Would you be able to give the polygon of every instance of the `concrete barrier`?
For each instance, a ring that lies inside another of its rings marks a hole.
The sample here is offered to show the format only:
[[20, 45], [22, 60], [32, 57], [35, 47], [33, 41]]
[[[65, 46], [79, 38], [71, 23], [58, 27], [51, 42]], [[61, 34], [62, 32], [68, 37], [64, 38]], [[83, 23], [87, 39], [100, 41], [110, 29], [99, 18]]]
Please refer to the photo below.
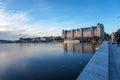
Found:
[[108, 58], [109, 60], [108, 56], [109, 58], [108, 54], [109, 56], [108, 50], [108, 46], [107, 42], [103, 42], [96, 53], [94, 55], [86, 66], [78, 77], [77, 80], [108, 80]]

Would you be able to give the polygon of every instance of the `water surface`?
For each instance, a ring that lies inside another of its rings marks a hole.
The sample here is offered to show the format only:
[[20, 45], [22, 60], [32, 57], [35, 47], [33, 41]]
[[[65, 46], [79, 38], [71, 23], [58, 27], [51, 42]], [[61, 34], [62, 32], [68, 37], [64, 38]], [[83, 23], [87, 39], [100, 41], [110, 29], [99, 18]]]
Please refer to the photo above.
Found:
[[50, 43], [22, 43], [4, 44], [0, 44], [0, 80], [75, 80], [81, 72], [91, 58], [94, 54], [96, 50], [100, 44], [88, 43], [65, 43], [57, 42], [54, 42]]

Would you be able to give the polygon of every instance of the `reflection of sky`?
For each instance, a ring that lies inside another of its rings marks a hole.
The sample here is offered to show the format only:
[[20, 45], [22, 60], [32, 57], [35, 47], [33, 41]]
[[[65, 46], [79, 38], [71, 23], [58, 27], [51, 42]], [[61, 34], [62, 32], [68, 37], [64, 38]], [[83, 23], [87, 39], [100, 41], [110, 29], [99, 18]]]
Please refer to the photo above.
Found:
[[42, 57], [43, 56], [54, 55], [52, 54], [56, 55], [53, 53], [50, 52], [54, 52], [52, 51], [57, 52], [57, 50], [60, 51], [57, 49], [61, 49], [57, 47], [59, 47], [61, 45], [57, 46], [59, 45], [54, 45], [55, 48], [58, 48], [55, 50], [55, 49], [51, 47], [47, 48], [48, 45], [51, 46], [51, 44], [37, 44], [27, 43], [25, 44], [0, 44], [0, 60], [1, 58], [0, 63], [0, 70], [3, 66], [4, 69], [4, 65], [9, 63], [12, 62], [17, 61], [15, 60], [25, 59], [30, 57], [37, 56]]
[[[56, 77], [60, 76], [61, 78], [59, 79], [64, 80], [69, 80], [73, 78], [77, 77], [89, 60], [91, 58], [92, 54], [64, 54], [64, 52], [62, 50], [62, 43], [42, 43], [38, 44], [28, 43], [18, 44], [14, 43], [16, 44], [0, 44], [0, 80], [10, 80], [10, 79], [14, 80], [18, 80], [18, 78], [20, 78], [19, 80], [25, 80], [21, 78], [24, 77], [26, 77], [26, 80], [28, 80], [28, 77], [30, 74], [31, 80], [35, 80], [32, 78], [37, 77], [38, 80], [50, 80], [45, 78], [47, 77], [46, 76], [52, 80], [60, 80]], [[65, 79], [63, 76], [67, 77], [68, 76], [70, 77]], [[73, 53], [75, 52], [71, 52], [69, 53]], [[74, 75], [76, 76], [73, 76]]]

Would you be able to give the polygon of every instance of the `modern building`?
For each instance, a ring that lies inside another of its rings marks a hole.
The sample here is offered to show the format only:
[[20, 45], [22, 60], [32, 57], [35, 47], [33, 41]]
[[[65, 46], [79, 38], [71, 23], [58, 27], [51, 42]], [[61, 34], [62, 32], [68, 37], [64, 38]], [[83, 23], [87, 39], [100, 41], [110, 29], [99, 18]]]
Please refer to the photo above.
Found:
[[104, 39], [104, 25], [99, 23], [98, 22], [97, 26], [92, 26], [87, 28], [83, 28], [72, 30], [63, 30], [62, 33], [62, 38], [65, 39], [72, 39], [73, 40], [74, 39], [79, 40], [92, 39], [99, 39], [97, 38], [101, 39]]

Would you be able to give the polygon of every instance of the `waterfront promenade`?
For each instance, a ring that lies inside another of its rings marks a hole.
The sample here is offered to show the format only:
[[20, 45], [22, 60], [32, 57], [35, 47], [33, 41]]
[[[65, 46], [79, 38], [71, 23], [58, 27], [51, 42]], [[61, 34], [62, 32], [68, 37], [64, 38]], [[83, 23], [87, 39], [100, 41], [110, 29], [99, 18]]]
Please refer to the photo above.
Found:
[[113, 44], [110, 42], [103, 42], [101, 46], [100, 46], [98, 51], [97, 51], [93, 57], [89, 62], [82, 72], [78, 77], [77, 80], [120, 80], [120, 46], [118, 47], [117, 48], [117, 44]]
[[109, 80], [120, 80], [120, 46], [118, 47], [117, 48], [117, 44], [113, 44], [109, 43]]
[[78, 80], [108, 80], [108, 58], [109, 60], [108, 55], [108, 44], [105, 42], [103, 42], [96, 53], [94, 55], [87, 65], [77, 79]]

